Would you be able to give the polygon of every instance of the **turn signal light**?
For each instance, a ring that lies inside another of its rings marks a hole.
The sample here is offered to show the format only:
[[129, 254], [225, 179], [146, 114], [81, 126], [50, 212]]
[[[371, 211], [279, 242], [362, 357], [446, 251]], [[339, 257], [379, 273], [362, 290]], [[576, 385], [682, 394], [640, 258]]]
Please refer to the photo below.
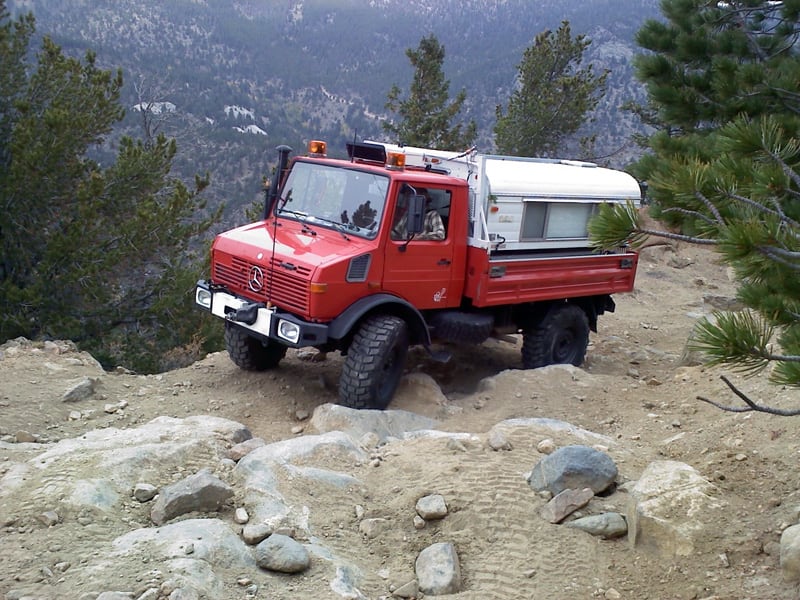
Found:
[[327, 145], [325, 141], [317, 140], [311, 140], [308, 144], [308, 154], [311, 156], [325, 157], [327, 152]]
[[310, 293], [314, 293], [318, 294], [326, 292], [328, 287], [327, 283], [310, 283], [309, 288]]

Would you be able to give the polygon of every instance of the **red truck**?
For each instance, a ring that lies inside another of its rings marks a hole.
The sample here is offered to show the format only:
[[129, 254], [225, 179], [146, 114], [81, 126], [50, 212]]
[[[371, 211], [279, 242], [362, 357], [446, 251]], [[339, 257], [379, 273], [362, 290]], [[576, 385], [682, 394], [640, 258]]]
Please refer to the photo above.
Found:
[[242, 369], [258, 371], [276, 367], [289, 348], [313, 347], [325, 352], [337, 350], [345, 357], [339, 383], [339, 403], [348, 407], [384, 409], [390, 402], [403, 375], [409, 345], [423, 345], [437, 361], [449, 359], [446, 344], [480, 343], [492, 337], [522, 334], [522, 366], [527, 369], [558, 363], [582, 364], [591, 331], [597, 331], [598, 316], [615, 308], [611, 294], [632, 291], [639, 257], [624, 247], [603, 255], [593, 251], [587, 238], [587, 222], [602, 203], [640, 203], [642, 190], [629, 174], [582, 162], [485, 155], [472, 150], [460, 153], [369, 142], [347, 144], [348, 159], [328, 158], [324, 142], [312, 141], [306, 156], [289, 158], [291, 149], [281, 145], [276, 171], [268, 191], [262, 220], [219, 234], [211, 247], [211, 279], [199, 281], [194, 294], [197, 306], [224, 320], [226, 348], [233, 362]]

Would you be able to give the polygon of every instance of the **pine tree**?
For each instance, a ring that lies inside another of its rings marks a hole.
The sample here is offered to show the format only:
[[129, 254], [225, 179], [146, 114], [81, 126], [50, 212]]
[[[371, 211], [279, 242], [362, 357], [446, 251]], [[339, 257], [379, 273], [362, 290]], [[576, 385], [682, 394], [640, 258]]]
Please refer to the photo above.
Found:
[[[739, 298], [748, 309], [738, 313], [718, 313], [699, 323], [692, 346], [707, 353], [710, 362], [754, 374], [768, 368], [773, 382], [800, 387], [800, 146], [796, 133], [800, 127], [800, 97], [795, 86], [800, 77], [800, 56], [794, 40], [800, 24], [800, 3], [756, 1], [711, 4], [700, 0], [666, 0], [662, 5], [668, 23], [648, 22], [639, 33], [638, 42], [650, 52], [637, 58], [638, 77], [646, 84], [651, 101], [665, 127], [649, 138], [651, 153], [634, 167], [638, 175], [647, 179], [654, 203], [654, 212], [682, 233], [646, 229], [638, 212], [631, 207], [605, 207], [589, 227], [597, 247], [608, 248], [625, 241], [638, 246], [651, 234], [713, 246], [736, 272]], [[734, 410], [754, 410], [779, 414], [800, 414], [800, 409], [786, 409], [756, 403], [723, 376], [723, 380], [747, 406]], [[729, 411], [735, 408], [705, 399]]]
[[401, 100], [402, 90], [395, 84], [388, 94], [387, 110], [397, 113], [402, 119], [399, 123], [386, 122], [383, 126], [385, 131], [395, 136], [398, 142], [406, 145], [446, 150], [459, 150], [466, 149], [473, 144], [477, 134], [476, 122], [470, 121], [462, 130], [462, 124], [451, 125], [453, 121], [461, 111], [466, 99], [466, 92], [462, 89], [453, 100], [449, 100], [449, 81], [445, 79], [442, 69], [446, 50], [433, 34], [421, 39], [417, 49], [407, 49], [406, 54], [414, 68], [414, 72], [408, 95], [405, 99]]
[[526, 49], [518, 69], [517, 85], [505, 110], [500, 106], [496, 107], [495, 144], [500, 153], [519, 156], [552, 156], [559, 153], [565, 140], [579, 129], [598, 102], [605, 90], [607, 72], [596, 74], [591, 64], [581, 68], [585, 51], [592, 42], [583, 35], [572, 37], [569, 21], [564, 21], [556, 32], [546, 30], [537, 35], [532, 45]]
[[83, 61], [68, 57], [46, 36], [33, 65], [27, 62], [28, 47], [35, 25], [31, 15], [13, 21], [0, 0], [0, 114], [4, 148], [0, 167], [0, 304], [4, 307], [0, 322], [0, 340], [14, 337], [70, 339], [108, 365], [123, 363], [138, 370], [158, 370], [164, 351], [189, 342], [200, 327], [200, 318], [192, 308], [191, 290], [202, 265], [193, 255], [202, 245], [199, 237], [219, 215], [201, 216], [205, 206], [198, 195], [208, 180], [198, 177], [193, 190], [169, 175], [177, 147], [162, 135], [144, 142], [122, 137], [115, 161], [105, 168], [90, 158], [124, 114], [119, 102], [122, 74], [97, 69], [94, 53], [88, 52]]

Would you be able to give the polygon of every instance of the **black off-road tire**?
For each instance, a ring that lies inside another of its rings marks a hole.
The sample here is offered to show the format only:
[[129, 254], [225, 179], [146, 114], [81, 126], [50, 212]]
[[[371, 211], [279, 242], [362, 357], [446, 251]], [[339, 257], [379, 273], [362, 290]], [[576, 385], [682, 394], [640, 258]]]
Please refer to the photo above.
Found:
[[567, 304], [552, 308], [538, 325], [523, 332], [522, 361], [524, 369], [532, 369], [553, 364], [571, 364], [579, 367], [584, 361], [589, 339], [589, 328], [588, 319], [584, 311], [578, 306]]
[[389, 404], [396, 390], [404, 371], [409, 344], [409, 336], [407, 324], [399, 317], [385, 315], [371, 316], [363, 322], [352, 340], [343, 364], [339, 385], [339, 403], [344, 406], [357, 409], [385, 409]]
[[277, 342], [264, 342], [247, 334], [244, 330], [230, 323], [226, 323], [224, 336], [226, 348], [233, 363], [243, 370], [252, 371], [262, 371], [275, 368], [284, 357], [287, 350], [286, 346]]
[[490, 314], [472, 313], [457, 311], [446, 311], [434, 315], [430, 322], [433, 329], [433, 333], [437, 340], [454, 343], [480, 344], [488, 339], [492, 332], [494, 325], [494, 317]]

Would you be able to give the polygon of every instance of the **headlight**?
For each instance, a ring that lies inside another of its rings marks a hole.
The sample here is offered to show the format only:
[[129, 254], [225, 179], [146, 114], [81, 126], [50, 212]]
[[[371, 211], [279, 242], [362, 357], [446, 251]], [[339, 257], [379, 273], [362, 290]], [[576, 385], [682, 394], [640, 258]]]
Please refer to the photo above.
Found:
[[278, 322], [277, 332], [278, 336], [292, 343], [298, 343], [300, 332], [300, 327], [292, 322], [282, 320]]
[[212, 296], [211, 291], [198, 287], [196, 289], [196, 295], [195, 299], [197, 304], [205, 308], [210, 310], [211, 306]]

